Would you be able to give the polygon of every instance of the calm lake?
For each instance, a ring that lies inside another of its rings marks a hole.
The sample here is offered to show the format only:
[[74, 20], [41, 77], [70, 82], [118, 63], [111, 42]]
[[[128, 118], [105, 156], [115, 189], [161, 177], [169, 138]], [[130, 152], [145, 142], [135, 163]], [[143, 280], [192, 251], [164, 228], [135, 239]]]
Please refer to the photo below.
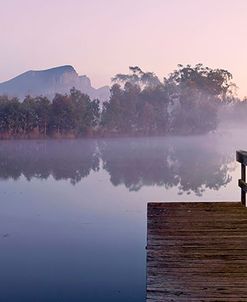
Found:
[[241, 133], [228, 131], [204, 136], [186, 137], [105, 139], [18, 141], [0, 141], [0, 301], [51, 302], [97, 302], [141, 302], [145, 301], [146, 258], [146, 209], [148, 201], [232, 201], [240, 199], [240, 191], [236, 184], [240, 174], [239, 164], [235, 162], [235, 150], [240, 149], [247, 149], [247, 141], [241, 142]]

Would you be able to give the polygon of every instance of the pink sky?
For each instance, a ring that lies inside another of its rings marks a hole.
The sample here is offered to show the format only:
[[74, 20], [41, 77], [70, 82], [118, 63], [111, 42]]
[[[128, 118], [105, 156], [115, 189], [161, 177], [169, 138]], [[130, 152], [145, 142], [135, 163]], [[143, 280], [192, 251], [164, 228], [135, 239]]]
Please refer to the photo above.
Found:
[[223, 68], [228, 70], [234, 75], [234, 80], [239, 87], [238, 95], [247, 97], [247, 16], [247, 0], [241, 0], [140, 0], [8, 0], [0, 2], [0, 48], [0, 81], [6, 80], [29, 69], [44, 69], [56, 66], [68, 64], [73, 65], [79, 74], [87, 74], [91, 79], [94, 86], [110, 84], [110, 79], [114, 74], [128, 72], [128, 66], [139, 65], [144, 71], [152, 71], [162, 78], [175, 69], [178, 63], [187, 64], [195, 64], [200, 62], [213, 68]]

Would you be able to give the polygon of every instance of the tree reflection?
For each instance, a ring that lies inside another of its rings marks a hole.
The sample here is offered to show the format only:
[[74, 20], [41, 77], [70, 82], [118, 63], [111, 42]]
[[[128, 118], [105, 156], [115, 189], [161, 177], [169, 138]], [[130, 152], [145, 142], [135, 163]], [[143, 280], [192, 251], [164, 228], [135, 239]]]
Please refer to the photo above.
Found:
[[99, 158], [96, 149], [97, 144], [95, 140], [60, 140], [44, 141], [6, 141], [1, 143], [0, 148], [0, 175], [1, 179], [7, 179], [9, 178], [18, 179], [22, 174], [29, 180], [34, 177], [45, 179], [47, 179], [51, 174], [56, 180], [69, 179], [73, 185], [78, 182], [83, 178], [88, 176], [91, 170], [96, 171], [99, 169]]
[[81, 140], [8, 141], [2, 141], [0, 145], [0, 179], [7, 179], [11, 178], [17, 179], [23, 174], [28, 181], [34, 177], [46, 180], [50, 175], [56, 180], [70, 180], [72, 184], [76, 184], [89, 175], [91, 171], [99, 171], [101, 159], [103, 163], [102, 169], [109, 173], [111, 183], [115, 186], [124, 185], [131, 191], [137, 191], [144, 186], [161, 186], [165, 189], [176, 187], [179, 194], [194, 192], [198, 197], [207, 189], [213, 189], [217, 190], [231, 181], [230, 172], [230, 165], [234, 160], [230, 151], [222, 150], [213, 140], [198, 137], [169, 138], [129, 138], [98, 140], [89, 139]]
[[108, 140], [101, 142], [100, 147], [104, 170], [108, 170], [112, 184], [116, 186], [123, 184], [131, 191], [137, 191], [143, 186], [162, 186], [167, 189], [176, 186], [181, 194], [185, 192], [189, 195], [192, 191], [200, 197], [206, 188], [217, 190], [231, 181], [229, 173], [229, 165], [234, 159], [224, 151], [223, 153], [211, 142], [202, 138], [195, 137], [193, 138], [186, 137], [184, 138], [172, 138], [134, 139]]

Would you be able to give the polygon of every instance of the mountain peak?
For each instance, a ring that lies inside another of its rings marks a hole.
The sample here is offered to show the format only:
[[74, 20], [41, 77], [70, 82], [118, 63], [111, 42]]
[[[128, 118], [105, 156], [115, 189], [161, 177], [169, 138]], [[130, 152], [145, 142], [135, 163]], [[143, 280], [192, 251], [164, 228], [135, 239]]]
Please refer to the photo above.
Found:
[[62, 72], [60, 73], [65, 72], [75, 72], [76, 74], [76, 71], [72, 65], [62, 65], [64, 66], [59, 66], [43, 70], [31, 70], [31, 72], [42, 72], [51, 73]]
[[110, 94], [109, 87], [105, 87], [97, 89], [92, 87], [90, 79], [86, 76], [79, 76], [73, 66], [69, 65], [65, 65], [43, 70], [31, 70], [21, 74], [14, 78], [6, 82], [0, 83], [0, 94], [4, 94], [17, 97], [21, 100], [27, 95], [36, 96], [42, 95], [47, 97], [51, 99], [56, 93], [60, 93], [64, 94], [69, 92], [72, 87], [74, 87], [84, 93], [89, 95], [92, 98], [97, 98], [103, 101], [108, 100]]

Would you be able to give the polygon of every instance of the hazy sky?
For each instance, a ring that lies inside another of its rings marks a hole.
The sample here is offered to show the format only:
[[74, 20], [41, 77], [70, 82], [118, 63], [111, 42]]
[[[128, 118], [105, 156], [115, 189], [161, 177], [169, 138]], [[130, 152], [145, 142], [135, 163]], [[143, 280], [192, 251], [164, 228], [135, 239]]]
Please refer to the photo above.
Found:
[[95, 87], [110, 83], [110, 79], [115, 73], [128, 71], [128, 66], [138, 65], [146, 71], [152, 71], [161, 77], [165, 76], [176, 68], [177, 63], [188, 64], [195, 64], [201, 62], [213, 68], [217, 67], [226, 69], [232, 72], [235, 81], [239, 87], [239, 96], [247, 96], [247, 0], [148, 0], [0, 0], [0, 81], [6, 80], [20, 73], [30, 69], [44, 69], [60, 65], [69, 64], [73, 65], [79, 74], [87, 74]]

